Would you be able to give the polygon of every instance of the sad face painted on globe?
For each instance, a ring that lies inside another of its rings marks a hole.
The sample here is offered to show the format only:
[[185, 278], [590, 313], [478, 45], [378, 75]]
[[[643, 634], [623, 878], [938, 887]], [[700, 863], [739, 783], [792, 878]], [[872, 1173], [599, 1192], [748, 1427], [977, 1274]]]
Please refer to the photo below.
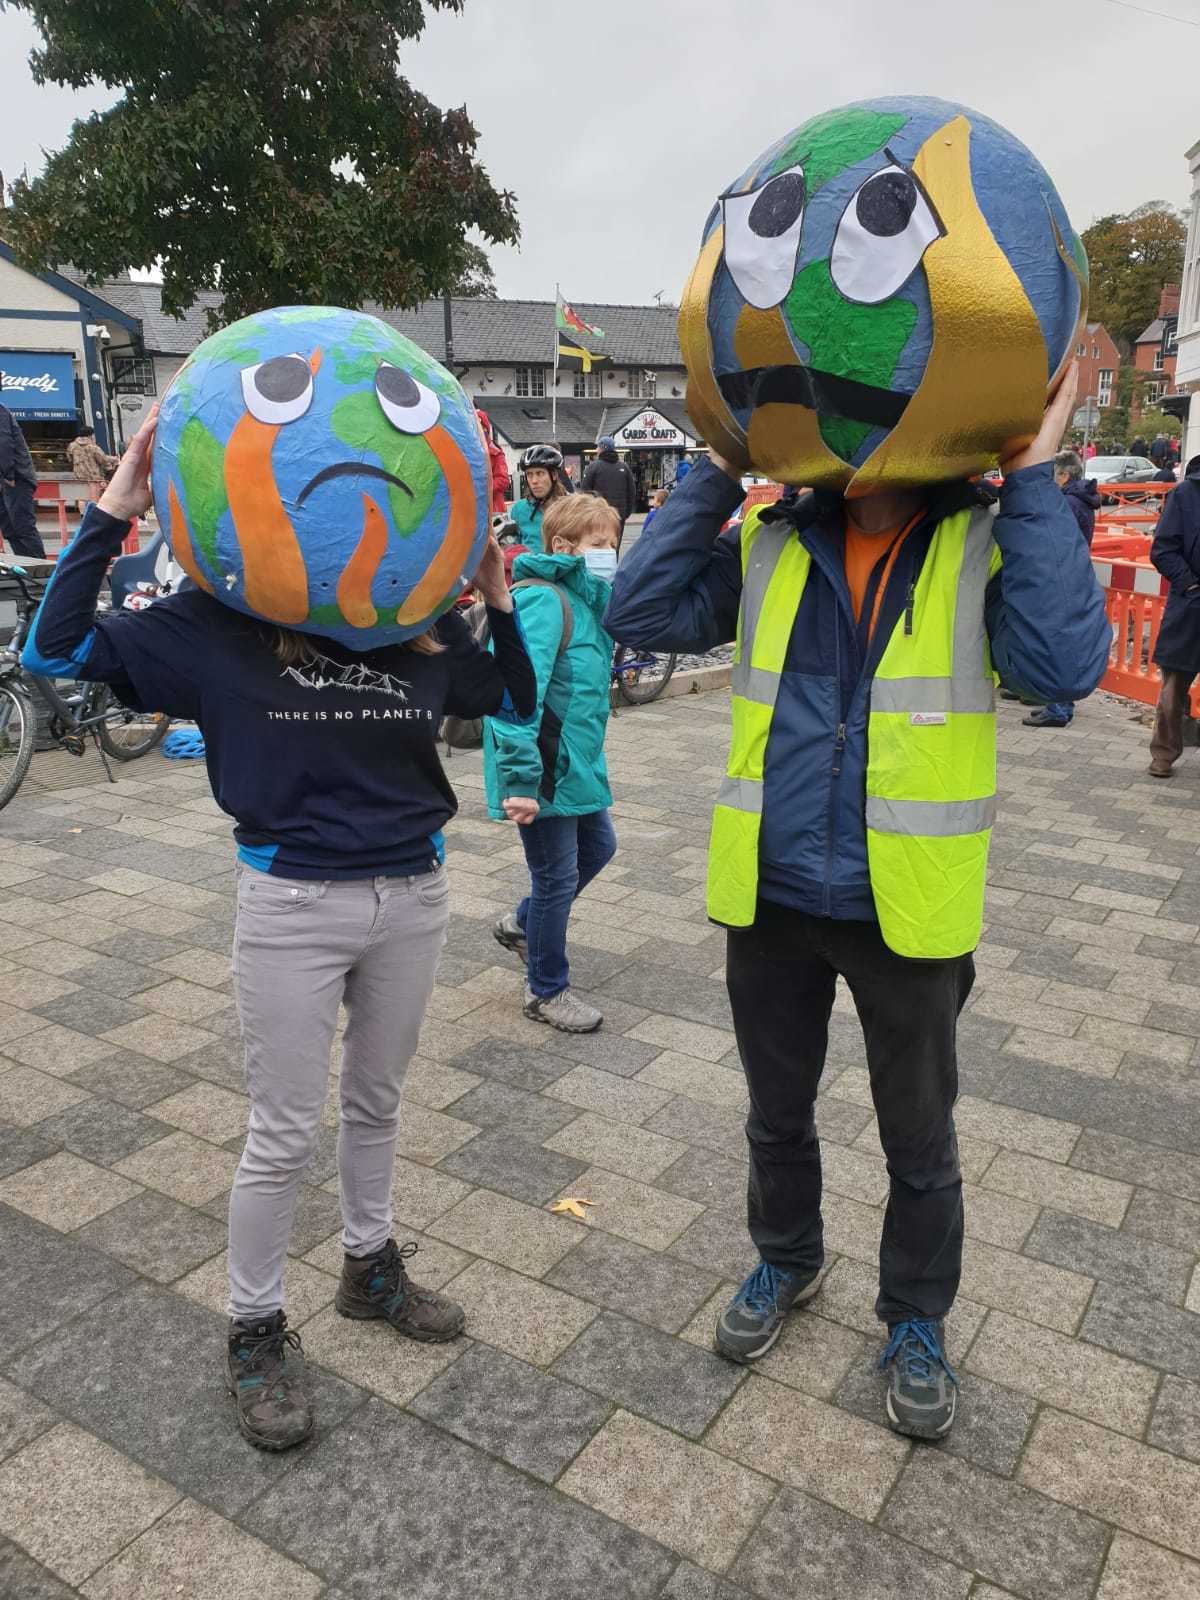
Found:
[[1046, 399], [1069, 362], [1086, 309], [1087, 260], [1054, 185], [1030, 151], [1003, 128], [968, 108], [930, 99], [899, 97], [865, 102], [815, 116], [767, 150], [720, 196], [706, 223], [701, 250], [681, 303], [678, 333], [689, 373], [688, 408], [709, 444], [783, 482], [839, 489], [851, 495], [966, 477], [1026, 444], [1037, 431]]
[[450, 605], [481, 559], [489, 525], [489, 466], [472, 405], [450, 373], [377, 317], [336, 308], [276, 308], [239, 321], [203, 342], [177, 375], [162, 403], [154, 449], [153, 486], [157, 512], [175, 557], [195, 582], [227, 606], [273, 623], [336, 639], [362, 651], [420, 634]]

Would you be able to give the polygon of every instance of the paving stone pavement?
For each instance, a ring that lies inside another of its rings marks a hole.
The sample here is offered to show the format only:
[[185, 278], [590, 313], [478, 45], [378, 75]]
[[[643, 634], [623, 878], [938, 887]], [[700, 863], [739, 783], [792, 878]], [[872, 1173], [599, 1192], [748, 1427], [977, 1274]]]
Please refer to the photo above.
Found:
[[[873, 1278], [886, 1187], [856, 1017], [839, 994], [820, 1106], [831, 1269], [822, 1293], [752, 1374], [710, 1353], [713, 1314], [753, 1259], [743, 1222], [745, 1098], [722, 981], [723, 938], [702, 912], [707, 812], [722, 767], [729, 703], [717, 692], [618, 715], [610, 737], [620, 855], [580, 903], [572, 927], [575, 982], [608, 1016], [600, 1035], [570, 1039], [520, 1016], [521, 975], [489, 932], [525, 879], [518, 840], [484, 818], [479, 758], [455, 754], [448, 769], [464, 804], [449, 833], [454, 916], [434, 998], [409, 1078], [395, 1185], [398, 1232], [419, 1242], [421, 1275], [467, 1305], [469, 1335], [451, 1346], [416, 1346], [332, 1310], [340, 1253], [333, 1125], [307, 1174], [287, 1277], [290, 1313], [307, 1349], [320, 1420], [313, 1440], [283, 1458], [257, 1454], [238, 1437], [221, 1381], [225, 1209], [247, 1111], [227, 965], [233, 911], [230, 834], [199, 770], [150, 756], [108, 785], [91, 758], [37, 757], [31, 784], [0, 817], [0, 1596], [105, 1600], [363, 1600], [388, 1591], [413, 1600], [779, 1600], [878, 1600], [916, 1591], [938, 1600], [1199, 1600], [1200, 1565], [1200, 764], [1190, 751], [1171, 785], [1146, 777], [1146, 732], [1123, 703], [1098, 695], [1065, 732], [1026, 731], [1014, 706], [1001, 708], [1001, 804], [977, 986], [962, 1021], [959, 1119], [968, 1231], [963, 1290], [947, 1332], [963, 1381], [959, 1425], [944, 1446], [911, 1445], [881, 1425]], [[584, 1224], [548, 1211], [564, 1193], [594, 1201]]]

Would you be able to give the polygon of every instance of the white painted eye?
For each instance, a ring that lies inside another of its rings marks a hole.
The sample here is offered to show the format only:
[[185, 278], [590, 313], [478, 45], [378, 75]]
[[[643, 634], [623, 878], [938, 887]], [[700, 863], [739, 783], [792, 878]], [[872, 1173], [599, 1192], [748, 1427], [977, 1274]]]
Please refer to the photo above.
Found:
[[440, 415], [440, 402], [437, 396], [401, 368], [383, 362], [378, 368], [375, 377], [375, 390], [380, 405], [388, 421], [400, 431], [410, 434], [422, 434], [436, 423]]
[[798, 165], [772, 177], [756, 189], [745, 193], [731, 193], [721, 197], [724, 231], [724, 261], [740, 293], [751, 306], [764, 311], [780, 304], [791, 288], [803, 224], [806, 190], [803, 169]]
[[891, 297], [907, 282], [920, 263], [927, 247], [944, 232], [926, 193], [912, 174], [895, 162], [869, 177], [850, 199], [839, 222], [830, 259], [830, 271], [834, 284], [846, 301], [875, 305]]
[[308, 411], [313, 395], [313, 374], [307, 359], [297, 353], [275, 357], [242, 371], [241, 382], [244, 402], [251, 415], [260, 422], [272, 425], [282, 425], [296, 420]]

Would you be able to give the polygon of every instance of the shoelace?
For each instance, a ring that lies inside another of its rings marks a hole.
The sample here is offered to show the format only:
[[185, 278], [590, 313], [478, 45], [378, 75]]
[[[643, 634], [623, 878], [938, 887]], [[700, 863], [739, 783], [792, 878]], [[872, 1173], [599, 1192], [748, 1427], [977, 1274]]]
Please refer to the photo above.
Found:
[[913, 1319], [896, 1325], [879, 1361], [881, 1371], [898, 1355], [903, 1382], [928, 1387], [933, 1385], [935, 1367], [940, 1367], [946, 1374], [951, 1383], [958, 1387], [958, 1379], [946, 1359], [940, 1343], [935, 1322], [929, 1320]]
[[764, 1316], [775, 1309], [780, 1291], [787, 1282], [788, 1275], [763, 1260], [745, 1281], [737, 1295], [737, 1302], [755, 1315]]
[[430, 1300], [430, 1296], [420, 1294], [408, 1277], [404, 1263], [418, 1252], [419, 1247], [416, 1241], [409, 1241], [402, 1247], [398, 1247], [390, 1240], [374, 1264], [375, 1270], [371, 1274], [369, 1286], [372, 1293], [382, 1292], [386, 1293], [385, 1308], [390, 1315], [411, 1296], [419, 1302]]
[[[245, 1333], [239, 1339], [238, 1358], [244, 1364], [238, 1386], [265, 1388], [276, 1385], [280, 1378], [286, 1379], [286, 1350], [290, 1348], [297, 1352], [302, 1352], [302, 1343], [300, 1334], [282, 1324], [270, 1333], [258, 1337]], [[283, 1398], [284, 1389], [275, 1386], [274, 1397]]]

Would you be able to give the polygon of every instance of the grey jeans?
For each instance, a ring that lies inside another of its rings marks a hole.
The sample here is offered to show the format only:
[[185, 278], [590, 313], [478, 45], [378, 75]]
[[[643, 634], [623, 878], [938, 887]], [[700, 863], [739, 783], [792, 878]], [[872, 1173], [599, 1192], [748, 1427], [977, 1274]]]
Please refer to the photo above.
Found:
[[301, 1179], [318, 1143], [330, 1081], [330, 1055], [340, 1002], [348, 1015], [341, 1070], [338, 1154], [345, 1250], [362, 1255], [380, 1247], [389, 1237], [392, 1217], [390, 1189], [404, 1075], [414, 1052], [450, 917], [447, 871], [411, 878], [383, 877], [345, 882], [283, 880], [240, 865], [233, 959], [234, 984], [246, 1055], [246, 1078], [251, 1100], [249, 1132], [230, 1200], [230, 1315], [250, 1320], [270, 1315], [283, 1305], [283, 1271]]

